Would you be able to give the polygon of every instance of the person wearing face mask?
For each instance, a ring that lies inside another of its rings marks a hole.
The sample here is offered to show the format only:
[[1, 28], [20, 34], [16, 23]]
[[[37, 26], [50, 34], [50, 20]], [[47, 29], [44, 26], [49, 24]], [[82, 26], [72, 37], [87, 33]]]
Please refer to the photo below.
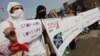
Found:
[[8, 9], [7, 7], [9, 18], [7, 19], [11, 21], [12, 20], [21, 20], [25, 19], [24, 11], [22, 5], [20, 3], [14, 2], [10, 2], [8, 5]]
[[[1, 26], [0, 29], [0, 34], [1, 38], [0, 36], [1, 41], [0, 39], [0, 45], [3, 45], [1, 46], [0, 46], [0, 50], [1, 48], [0, 52], [2, 52], [4, 56], [10, 56], [15, 55], [16, 56], [17, 51], [20, 51], [21, 51], [21, 53], [23, 53], [23, 51], [20, 50], [23, 50], [23, 48], [26, 52], [28, 50], [26, 46], [26, 44], [21, 45], [19, 44], [18, 44], [16, 36], [15, 30], [13, 26], [12, 21], [24, 20], [25, 16], [24, 18], [24, 13], [23, 8], [21, 4], [17, 2], [10, 2], [8, 5], [7, 9], [9, 17], [9, 18], [2, 22], [0, 26]], [[24, 56], [21, 54], [20, 54], [20, 56]]]
[[16, 56], [18, 52], [18, 54], [20, 56], [28, 56], [26, 55], [31, 56], [46, 56], [45, 52], [46, 52], [43, 46], [39, 40], [38, 39], [38, 38], [34, 40], [27, 44], [28, 43], [21, 44], [17, 43], [16, 35], [15, 30], [13, 26], [12, 21], [17, 21], [26, 19], [25, 18], [23, 8], [21, 4], [16, 2], [10, 2], [8, 5], [8, 11], [9, 17], [6, 21], [7, 23], [5, 24], [9, 24], [7, 26], [9, 27], [5, 27], [3, 31], [4, 35], [9, 41], [9, 43], [7, 44], [9, 44], [7, 48], [8, 48], [8, 50], [12, 53], [9, 55], [13, 55]]
[[[43, 24], [42, 25], [42, 32], [44, 39], [45, 44], [47, 52], [47, 56], [51, 56], [49, 55], [53, 56], [57, 56], [56, 55], [55, 53], [52, 45], [49, 38], [48, 37], [46, 30]], [[46, 19], [47, 18], [46, 11], [46, 7], [43, 5], [39, 5], [37, 8], [36, 12], [36, 16], [35, 19], [40, 19], [42, 23], [42, 19]], [[51, 52], [50, 53], [50, 51], [51, 51]]]
[[39, 5], [37, 8], [37, 12], [36, 10], [37, 13], [35, 19], [42, 19], [40, 18], [45, 19], [46, 17], [46, 9], [43, 5]]
[[[39, 37], [31, 41], [28, 46], [29, 49], [27, 55], [30, 56], [47, 56], [46, 51], [44, 44], [42, 40], [42, 35], [39, 36]], [[46, 13], [47, 12], [44, 13], [43, 11], [47, 10], [45, 9], [39, 12], [37, 10], [38, 16], [37, 14], [36, 18], [44, 18]], [[39, 8], [39, 10], [40, 10], [40, 9]], [[43, 12], [43, 13], [42, 14], [42, 12]], [[42, 15], [44, 16], [41, 16]]]

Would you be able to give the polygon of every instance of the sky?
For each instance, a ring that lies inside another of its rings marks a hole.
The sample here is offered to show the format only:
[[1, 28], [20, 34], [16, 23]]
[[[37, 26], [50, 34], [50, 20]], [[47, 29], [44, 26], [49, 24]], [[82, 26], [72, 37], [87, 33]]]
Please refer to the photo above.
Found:
[[[3, 19], [7, 19], [8, 18], [7, 7], [9, 2], [18, 2], [22, 4], [24, 9], [25, 15], [27, 18], [30, 18], [35, 16], [36, 14], [36, 9], [38, 5], [44, 5], [47, 9], [47, 14], [50, 10], [51, 9], [55, 8], [58, 9], [62, 7], [63, 7], [63, 3], [67, 1], [68, 0], [0, 0], [0, 14], [0, 20], [2, 18]], [[5, 8], [3, 9], [1, 9], [1, 8]]]

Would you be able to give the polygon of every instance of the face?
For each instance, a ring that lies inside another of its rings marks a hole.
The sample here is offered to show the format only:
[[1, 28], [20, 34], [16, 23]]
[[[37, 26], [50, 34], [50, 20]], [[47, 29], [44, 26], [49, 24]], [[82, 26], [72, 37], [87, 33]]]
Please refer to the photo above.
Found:
[[15, 13], [13, 12], [19, 9], [22, 9], [23, 10], [22, 6], [21, 5], [17, 5], [13, 7], [12, 7], [10, 12], [13, 13]]

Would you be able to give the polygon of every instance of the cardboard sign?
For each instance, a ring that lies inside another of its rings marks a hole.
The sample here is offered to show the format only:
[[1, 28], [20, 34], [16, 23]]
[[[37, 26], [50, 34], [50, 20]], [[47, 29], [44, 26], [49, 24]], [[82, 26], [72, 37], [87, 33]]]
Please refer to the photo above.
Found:
[[13, 22], [15, 29], [16, 34], [18, 42], [21, 43], [30, 42], [41, 35], [42, 34], [42, 30], [41, 21], [39, 20], [26, 20], [24, 21], [15, 21]]

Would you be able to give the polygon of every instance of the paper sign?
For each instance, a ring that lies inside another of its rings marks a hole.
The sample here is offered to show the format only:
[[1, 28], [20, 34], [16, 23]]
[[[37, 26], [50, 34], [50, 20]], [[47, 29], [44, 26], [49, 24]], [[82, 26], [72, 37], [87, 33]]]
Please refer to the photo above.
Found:
[[30, 42], [41, 35], [42, 34], [42, 30], [41, 21], [39, 20], [27, 20], [23, 21], [15, 21], [13, 22], [15, 29], [18, 42], [21, 43]]

